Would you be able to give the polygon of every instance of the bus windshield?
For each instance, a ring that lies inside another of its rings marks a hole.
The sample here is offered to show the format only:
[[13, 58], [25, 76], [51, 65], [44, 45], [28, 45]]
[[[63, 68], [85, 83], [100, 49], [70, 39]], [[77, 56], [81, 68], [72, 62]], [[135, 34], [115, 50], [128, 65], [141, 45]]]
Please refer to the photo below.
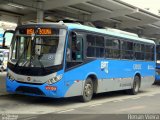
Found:
[[19, 34], [21, 33], [17, 30], [13, 39], [11, 46], [11, 53], [9, 62], [18, 66], [29, 67], [48, 67], [62, 64], [64, 48], [65, 41], [66, 31], [65, 29], [58, 29], [58, 30], [57, 34], [45, 35], [41, 35], [37, 34], [31, 35]]

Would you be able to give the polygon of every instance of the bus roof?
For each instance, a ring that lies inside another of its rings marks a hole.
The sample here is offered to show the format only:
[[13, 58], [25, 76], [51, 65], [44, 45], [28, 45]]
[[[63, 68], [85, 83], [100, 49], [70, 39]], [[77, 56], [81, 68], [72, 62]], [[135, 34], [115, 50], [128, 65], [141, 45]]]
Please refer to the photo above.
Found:
[[123, 38], [127, 38], [132, 40], [137, 41], [148, 43], [154, 44], [156, 43], [152, 40], [142, 38], [127, 34], [116, 32], [110, 31], [106, 29], [100, 29], [96, 28], [83, 25], [79, 24], [69, 23], [65, 23], [65, 24], [68, 28], [68, 29], [72, 30], [70, 29], [74, 29], [87, 30], [88, 31], [100, 33], [114, 36]]
[[60, 22], [58, 23], [33, 23], [19, 26], [16, 28], [22, 27], [37, 26], [55, 26], [61, 28], [68, 28], [70, 30], [74, 29], [85, 30], [93, 32], [95, 32], [108, 35], [119, 37], [123, 38], [127, 38], [133, 40], [133, 41], [137, 41], [153, 44], [154, 44], [156, 43], [152, 40], [147, 39], [138, 37], [138, 36], [133, 35], [125, 34], [125, 31], [121, 33], [120, 32], [112, 31], [105, 29], [100, 29], [92, 27], [86, 26], [81, 24], [71, 23], [66, 23]]

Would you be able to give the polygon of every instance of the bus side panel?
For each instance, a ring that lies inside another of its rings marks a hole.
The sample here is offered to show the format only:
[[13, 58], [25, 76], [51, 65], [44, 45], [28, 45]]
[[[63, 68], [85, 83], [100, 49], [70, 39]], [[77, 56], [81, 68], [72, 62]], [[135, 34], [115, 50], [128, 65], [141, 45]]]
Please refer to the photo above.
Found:
[[154, 71], [155, 66], [154, 62], [142, 62], [123, 60], [105, 60], [107, 59], [102, 60], [98, 59], [100, 60], [95, 60], [89, 63], [85, 64], [83, 64], [68, 71], [64, 74], [65, 83], [68, 85], [68, 91], [67, 91], [65, 97], [82, 95], [85, 81], [90, 74], [95, 74], [98, 80], [98, 84], [97, 93], [120, 90], [129, 89], [131, 88], [133, 84], [134, 77], [138, 72], [141, 76], [141, 87], [143, 88], [151, 85], [154, 81], [155, 69]]
[[154, 83], [155, 79], [155, 77], [153, 76], [150, 76], [141, 78], [142, 80], [141, 79], [141, 84], [140, 89], [143, 89], [149, 87]]

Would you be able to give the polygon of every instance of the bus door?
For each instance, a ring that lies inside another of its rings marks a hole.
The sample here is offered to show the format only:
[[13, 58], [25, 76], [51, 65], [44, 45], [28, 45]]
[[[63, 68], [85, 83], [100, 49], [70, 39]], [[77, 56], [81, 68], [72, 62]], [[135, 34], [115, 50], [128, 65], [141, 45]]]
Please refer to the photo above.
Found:
[[66, 60], [66, 69], [65, 67], [66, 74], [64, 74], [65, 84], [68, 86], [72, 85], [73, 83], [75, 88], [74, 92], [68, 93], [70, 93], [69, 96], [74, 96], [81, 95], [81, 90], [83, 86], [81, 85], [83, 85], [81, 80], [84, 80], [81, 64], [83, 63], [84, 56], [83, 52], [84, 54], [84, 44], [83, 46], [84, 40], [84, 35], [81, 34], [76, 32], [71, 32], [69, 38], [67, 47]]
[[83, 40], [82, 36], [77, 36], [77, 38], [74, 44], [76, 45], [74, 45], [75, 47], [75, 51], [73, 51], [72, 49], [73, 54], [75, 52], [75, 60], [78, 61], [82, 61], [83, 59], [83, 47], [82, 42], [83, 44]]
[[68, 42], [67, 51], [67, 64], [66, 69], [68, 69], [73, 68], [73, 67], [78, 65], [79, 64], [83, 62], [83, 37], [82, 35], [75, 32], [72, 32], [70, 35]]

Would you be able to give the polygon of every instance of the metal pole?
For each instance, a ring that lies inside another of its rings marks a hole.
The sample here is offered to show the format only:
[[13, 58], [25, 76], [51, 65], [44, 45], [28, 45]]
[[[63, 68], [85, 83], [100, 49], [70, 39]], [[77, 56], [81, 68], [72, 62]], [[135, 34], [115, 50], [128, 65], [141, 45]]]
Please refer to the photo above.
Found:
[[38, 0], [37, 3], [37, 21], [38, 23], [42, 23], [44, 18], [44, 12], [43, 8], [44, 2], [43, 0]]

